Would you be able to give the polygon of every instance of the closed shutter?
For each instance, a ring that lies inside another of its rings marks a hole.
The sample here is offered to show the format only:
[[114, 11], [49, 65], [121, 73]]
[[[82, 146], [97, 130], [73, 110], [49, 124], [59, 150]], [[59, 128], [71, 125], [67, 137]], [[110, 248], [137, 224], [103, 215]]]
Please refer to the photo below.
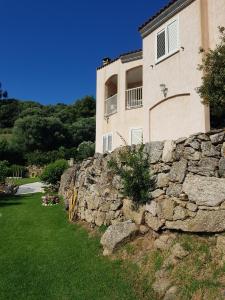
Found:
[[112, 134], [109, 134], [108, 137], [108, 151], [112, 151]]
[[105, 134], [103, 137], [103, 152], [104, 154], [107, 150], [107, 137]]
[[143, 130], [141, 129], [132, 129], [131, 132], [131, 145], [133, 145], [142, 144], [143, 140]]
[[169, 25], [168, 28], [168, 52], [170, 53], [175, 51], [178, 47], [178, 34], [177, 21], [175, 21]]
[[161, 58], [162, 57], [166, 54], [166, 42], [165, 37], [166, 39], [166, 33], [164, 29], [163, 31], [158, 34], [157, 37], [157, 59]]

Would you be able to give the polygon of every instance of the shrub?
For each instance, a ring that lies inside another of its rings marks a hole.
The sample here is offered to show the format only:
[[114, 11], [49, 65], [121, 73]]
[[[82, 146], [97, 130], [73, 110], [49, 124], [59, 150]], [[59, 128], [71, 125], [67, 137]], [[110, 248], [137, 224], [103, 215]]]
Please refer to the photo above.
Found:
[[140, 204], [146, 203], [150, 198], [150, 192], [154, 187], [154, 181], [151, 176], [150, 171], [149, 155], [144, 150], [144, 146], [143, 144], [137, 147], [127, 147], [120, 150], [118, 154], [118, 159], [112, 158], [108, 163], [108, 165], [116, 175], [119, 175], [122, 181], [123, 189], [123, 194], [133, 200], [136, 207]]
[[8, 175], [9, 171], [8, 162], [6, 161], [0, 161], [0, 183], [5, 183], [5, 181]]
[[212, 127], [218, 127], [225, 126], [225, 27], [219, 27], [221, 35], [221, 41], [214, 50], [210, 50], [204, 54], [203, 58], [202, 63], [199, 67], [199, 71], [203, 71], [202, 84], [197, 90], [203, 100], [203, 103], [210, 106], [211, 114], [211, 121]]
[[82, 160], [93, 156], [95, 152], [95, 143], [88, 141], [90, 142], [83, 142], [78, 146], [77, 151], [77, 160]]
[[53, 163], [49, 164], [44, 170], [40, 178], [43, 182], [45, 182], [54, 186], [56, 186], [59, 184], [61, 177], [63, 173], [69, 166], [68, 167], [68, 162], [65, 160], [58, 160]]

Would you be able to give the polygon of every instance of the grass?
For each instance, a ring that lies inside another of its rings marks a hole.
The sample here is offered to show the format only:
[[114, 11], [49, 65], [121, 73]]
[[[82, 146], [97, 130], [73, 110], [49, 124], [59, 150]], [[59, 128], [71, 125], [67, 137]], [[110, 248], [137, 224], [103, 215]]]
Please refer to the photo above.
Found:
[[103, 300], [137, 300], [129, 275], [123, 267], [123, 263], [119, 260], [110, 260], [102, 256], [98, 238], [90, 237], [85, 229], [73, 224], [68, 223], [66, 215], [62, 206], [46, 207], [41, 207], [40, 194], [21, 196], [0, 199], [0, 295], [0, 299], [12, 299], [39, 300], [43, 299], [66, 300], [72, 299], [79, 300], [90, 300], [94, 299]]
[[211, 242], [209, 238], [203, 238], [192, 235], [182, 234], [180, 237], [180, 242], [183, 247], [190, 252], [189, 256], [181, 261], [172, 271], [171, 269], [171, 275], [173, 279], [180, 288], [180, 294], [183, 300], [187, 300], [192, 299], [193, 296], [198, 297], [195, 299], [203, 299], [201, 295], [205, 295], [206, 299], [212, 300], [213, 299], [225, 299], [221, 295], [221, 291], [224, 287], [224, 282], [220, 282], [220, 276], [224, 269], [219, 266], [220, 258], [212, 255], [210, 249], [216, 246]]
[[9, 180], [15, 184], [20, 186], [21, 185], [32, 183], [38, 182], [41, 180], [37, 177], [33, 178], [23, 178], [15, 179], [11, 179]]

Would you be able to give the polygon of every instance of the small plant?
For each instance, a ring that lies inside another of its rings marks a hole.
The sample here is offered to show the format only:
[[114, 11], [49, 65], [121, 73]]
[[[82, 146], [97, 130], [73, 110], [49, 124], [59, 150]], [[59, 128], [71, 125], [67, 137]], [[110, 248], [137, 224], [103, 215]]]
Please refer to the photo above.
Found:
[[211, 114], [211, 122], [213, 127], [218, 127], [225, 126], [225, 27], [218, 27], [221, 35], [221, 41], [214, 50], [210, 50], [206, 53], [203, 49], [199, 52], [203, 53], [202, 65], [199, 65], [199, 70], [203, 72], [202, 84], [197, 90], [202, 99], [203, 103], [210, 106]]
[[49, 164], [44, 170], [40, 178], [41, 180], [42, 181], [53, 186], [58, 186], [62, 175], [65, 170], [69, 167], [68, 164], [69, 163], [65, 160], [58, 160], [53, 163]]
[[100, 233], [105, 233], [105, 232], [108, 228], [109, 227], [105, 225], [101, 225], [98, 229]]
[[47, 196], [43, 196], [42, 199], [42, 205], [45, 206], [51, 206], [59, 204], [60, 200], [58, 196], [56, 195], [45, 195]]
[[150, 198], [150, 192], [154, 186], [154, 181], [151, 176], [150, 171], [149, 155], [144, 150], [144, 145], [142, 144], [136, 147], [127, 147], [120, 150], [118, 154], [118, 158], [112, 158], [108, 163], [108, 165], [115, 174], [120, 176], [122, 182], [123, 188], [122, 192], [124, 196], [132, 199], [136, 209], [141, 204], [146, 203]]

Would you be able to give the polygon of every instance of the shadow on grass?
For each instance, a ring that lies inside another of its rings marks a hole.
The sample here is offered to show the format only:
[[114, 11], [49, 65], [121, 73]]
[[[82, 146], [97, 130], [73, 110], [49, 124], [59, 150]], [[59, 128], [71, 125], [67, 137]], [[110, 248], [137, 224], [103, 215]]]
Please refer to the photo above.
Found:
[[20, 205], [23, 203], [21, 202], [20, 201], [20, 197], [12, 196], [0, 195], [0, 208], [2, 207], [11, 206]]

